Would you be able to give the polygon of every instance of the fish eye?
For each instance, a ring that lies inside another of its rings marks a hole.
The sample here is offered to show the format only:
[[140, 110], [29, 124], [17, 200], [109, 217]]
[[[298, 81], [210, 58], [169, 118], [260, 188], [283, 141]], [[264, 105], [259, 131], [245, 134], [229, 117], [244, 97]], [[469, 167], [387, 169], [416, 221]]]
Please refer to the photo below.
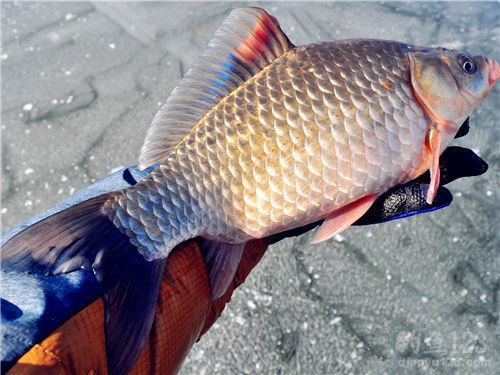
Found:
[[459, 63], [463, 71], [468, 74], [473, 74], [475, 73], [477, 69], [475, 64], [468, 56], [460, 55], [459, 58]]

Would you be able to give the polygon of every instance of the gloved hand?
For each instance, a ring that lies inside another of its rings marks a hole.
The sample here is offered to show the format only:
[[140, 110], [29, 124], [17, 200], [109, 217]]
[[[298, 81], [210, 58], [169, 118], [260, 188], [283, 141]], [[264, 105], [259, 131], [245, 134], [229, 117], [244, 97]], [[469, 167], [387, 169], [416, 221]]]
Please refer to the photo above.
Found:
[[[269, 245], [286, 237], [299, 235], [308, 231], [322, 222], [317, 222], [309, 225], [262, 239], [248, 242], [232, 283], [225, 294], [214, 302], [211, 301], [207, 276], [202, 254], [196, 240], [188, 241], [173, 252], [169, 258], [163, 278], [162, 287], [154, 323], [148, 343], [131, 373], [136, 374], [176, 373], [195, 341], [203, 335], [217, 319], [231, 298], [233, 291], [242, 283], [264, 254]], [[90, 373], [93, 369], [98, 373], [107, 373], [104, 343], [104, 313], [102, 299], [99, 299], [60, 327], [41, 343], [25, 354], [13, 368], [10, 373], [29, 374], [43, 374]], [[353, 225], [364, 225], [378, 223], [434, 210], [448, 206], [452, 200], [452, 195], [447, 189], [441, 186], [432, 205], [426, 204], [426, 185], [429, 181], [428, 173], [406, 184], [396, 187], [379, 197], [367, 213]], [[460, 177], [480, 175], [486, 171], [488, 165], [470, 150], [458, 147], [449, 147], [440, 157], [441, 181], [442, 186]], [[462, 136], [468, 133], [468, 121], [465, 122], [457, 136]]]

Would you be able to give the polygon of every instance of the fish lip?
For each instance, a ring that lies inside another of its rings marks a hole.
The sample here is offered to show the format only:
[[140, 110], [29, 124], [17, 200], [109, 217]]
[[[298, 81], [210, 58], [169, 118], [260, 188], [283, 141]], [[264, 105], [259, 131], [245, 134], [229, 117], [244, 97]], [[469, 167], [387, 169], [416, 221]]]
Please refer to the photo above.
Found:
[[492, 86], [496, 81], [500, 79], [500, 67], [498, 63], [494, 60], [489, 58], [486, 58], [486, 59], [488, 66], [489, 71], [488, 73], [488, 77], [489, 85]]

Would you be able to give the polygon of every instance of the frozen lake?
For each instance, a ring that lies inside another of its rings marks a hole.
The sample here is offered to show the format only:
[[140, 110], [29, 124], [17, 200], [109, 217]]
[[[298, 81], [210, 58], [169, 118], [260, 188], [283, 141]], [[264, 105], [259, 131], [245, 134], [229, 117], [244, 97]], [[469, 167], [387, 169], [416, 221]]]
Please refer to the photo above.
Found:
[[[412, 373], [439, 374], [493, 374], [500, 367], [498, 334], [499, 240], [499, 119], [500, 90], [497, 86], [471, 117], [471, 133], [456, 143], [473, 149], [491, 165], [489, 171], [481, 177], [457, 181], [448, 186], [455, 196], [454, 204], [444, 210], [375, 226], [350, 228], [338, 239], [311, 246], [311, 233], [273, 245], [236, 294], [215, 326], [193, 349], [182, 370], [183, 374], [283, 373], [288, 374]], [[42, 211], [118, 168], [136, 164], [142, 142], [153, 116], [230, 10], [246, 3], [62, 3], [2, 3], [2, 230]], [[355, 3], [257, 3], [278, 18], [291, 41], [298, 45], [330, 39], [369, 38], [398, 40], [419, 45], [449, 47], [500, 59], [500, 5], [494, 2], [398, 3]]]

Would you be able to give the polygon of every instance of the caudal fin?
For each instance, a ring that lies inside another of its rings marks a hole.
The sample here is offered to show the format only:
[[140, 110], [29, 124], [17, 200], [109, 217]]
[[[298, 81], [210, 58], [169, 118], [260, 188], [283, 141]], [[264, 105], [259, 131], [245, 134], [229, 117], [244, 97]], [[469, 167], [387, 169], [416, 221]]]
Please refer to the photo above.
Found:
[[45, 219], [27, 228], [6, 242], [1, 249], [1, 263], [3, 272], [23, 272], [50, 275], [56, 275], [82, 269], [93, 271], [101, 287], [105, 305], [105, 323], [108, 370], [110, 374], [125, 374], [129, 372], [139, 357], [152, 326], [166, 260], [146, 261], [130, 242], [128, 237], [117, 229], [104, 213], [104, 203], [111, 197], [112, 193], [108, 193], [81, 203]]

